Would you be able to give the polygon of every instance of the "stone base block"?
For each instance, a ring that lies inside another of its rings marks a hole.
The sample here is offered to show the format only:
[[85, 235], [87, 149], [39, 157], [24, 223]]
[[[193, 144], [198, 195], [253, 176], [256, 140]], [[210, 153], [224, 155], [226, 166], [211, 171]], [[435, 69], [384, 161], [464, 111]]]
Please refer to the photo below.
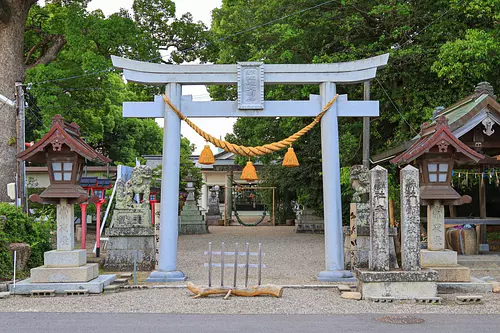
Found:
[[146, 228], [151, 227], [151, 212], [149, 207], [134, 209], [135, 208], [126, 209], [115, 209], [113, 212], [112, 225], [117, 228]]
[[298, 222], [295, 229], [296, 233], [324, 233], [324, 223], [308, 223]]
[[205, 234], [209, 233], [208, 229], [208, 225], [204, 223], [202, 224], [185, 224], [181, 223], [179, 226], [179, 234], [183, 235], [196, 234]]
[[87, 282], [52, 283], [34, 283], [31, 278], [16, 283], [15, 290], [11, 284], [10, 289], [11, 294], [28, 295], [34, 290], [55, 290], [56, 294], [64, 294], [66, 290], [79, 290], [86, 289], [91, 294], [98, 294], [103, 292], [104, 287], [108, 286], [116, 279], [116, 275], [113, 274], [109, 275], [101, 275], [94, 279]]
[[437, 282], [470, 282], [470, 268], [458, 265], [457, 265], [455, 266], [433, 266], [429, 268], [438, 272], [439, 276]]
[[437, 282], [438, 294], [448, 294], [463, 293], [467, 294], [480, 293], [485, 293], [492, 292], [492, 284], [483, 281], [473, 277], [471, 277], [471, 282]]
[[86, 264], [86, 250], [82, 250], [60, 251], [56, 250], [50, 251], [44, 253], [44, 263], [46, 267], [77, 267], [82, 266]]
[[457, 252], [450, 250], [435, 251], [423, 249], [420, 251], [421, 261], [421, 267], [446, 266], [457, 266]]
[[317, 280], [325, 282], [345, 282], [343, 283], [351, 282], [355, 282], [357, 281], [355, 277], [354, 278], [352, 272], [345, 270], [326, 270], [324, 271], [319, 272], [318, 276], [316, 276]]
[[410, 271], [396, 271], [380, 272], [358, 269], [356, 272], [358, 280], [358, 291], [362, 293], [363, 299], [389, 297], [396, 299], [409, 299], [437, 297], [437, 288], [436, 281], [438, 277], [438, 273], [432, 270]]
[[109, 228], [106, 233], [109, 237], [109, 240], [106, 257], [104, 263], [104, 269], [112, 271], [132, 271], [134, 266], [134, 253], [137, 253], [137, 270], [142, 271], [150, 271], [154, 269], [154, 262], [155, 261], [153, 228], [134, 228], [132, 234], [123, 230], [116, 230], [124, 228]]
[[43, 266], [31, 269], [31, 283], [55, 283], [78, 282], [87, 282], [94, 279], [98, 276], [98, 264], [88, 264], [78, 267], [59, 267], [55, 268]]
[[187, 278], [182, 271], [157, 271], [159, 270], [151, 272], [150, 276], [146, 279], [146, 282], [154, 282], [152, 283], [161, 282], [178, 282], [185, 281]]

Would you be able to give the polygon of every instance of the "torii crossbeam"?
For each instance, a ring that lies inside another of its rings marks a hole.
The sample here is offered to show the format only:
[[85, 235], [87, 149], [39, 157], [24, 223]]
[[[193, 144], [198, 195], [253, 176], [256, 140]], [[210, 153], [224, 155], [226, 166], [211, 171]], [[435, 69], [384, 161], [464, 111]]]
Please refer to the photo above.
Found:
[[[377, 69], [386, 66], [389, 54], [351, 62], [327, 64], [265, 64], [257, 62], [245, 62], [232, 65], [173, 65], [148, 63], [112, 56], [113, 65], [117, 68], [122, 69], [126, 80], [132, 82], [150, 85], [165, 85], [167, 96], [180, 111], [188, 117], [315, 117], [336, 94], [336, 84], [353, 84], [368, 81], [375, 78]], [[357, 117], [375, 117], [379, 115], [379, 101], [348, 101], [346, 96], [341, 96], [324, 116], [321, 121], [322, 166], [324, 200], [325, 270], [318, 273], [317, 279], [324, 281], [341, 281], [352, 278], [351, 272], [344, 270], [340, 176], [338, 116]], [[158, 269], [150, 274], [148, 281], [155, 282], [181, 281], [185, 279], [185, 274], [177, 269], [179, 161], [180, 157], [181, 120], [159, 96], [155, 96], [154, 102], [124, 102], [123, 114], [125, 117], [152, 118], [165, 118], [162, 164], [162, 185], [160, 243]], [[310, 101], [264, 101], [264, 84], [320, 84], [320, 95], [311, 95]], [[238, 85], [238, 101], [214, 101], [204, 102], [192, 101], [191, 96], [182, 96], [182, 85]]]

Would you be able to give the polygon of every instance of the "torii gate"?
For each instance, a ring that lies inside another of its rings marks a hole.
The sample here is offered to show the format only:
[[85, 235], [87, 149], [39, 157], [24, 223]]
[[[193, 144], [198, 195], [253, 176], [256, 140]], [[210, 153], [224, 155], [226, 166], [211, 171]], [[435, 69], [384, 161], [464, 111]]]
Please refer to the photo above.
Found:
[[[246, 62], [230, 65], [173, 65], [149, 63], [112, 56], [113, 65], [123, 70], [126, 81], [150, 85], [166, 85], [166, 95], [179, 110], [188, 117], [315, 117], [336, 94], [336, 84], [351, 84], [365, 82], [375, 78], [377, 69], [386, 66], [389, 54], [351, 62], [324, 64], [264, 64], [260, 62]], [[316, 278], [323, 281], [339, 281], [352, 277], [351, 271], [344, 271], [340, 173], [338, 126], [338, 116], [359, 117], [375, 117], [379, 115], [379, 101], [348, 101], [346, 96], [341, 96], [321, 120], [322, 168], [323, 178], [324, 210], [325, 270], [320, 272]], [[154, 118], [164, 118], [164, 129], [162, 167], [162, 185], [160, 242], [158, 269], [151, 273], [147, 281], [154, 282], [182, 281], [186, 279], [184, 273], [177, 270], [178, 214], [178, 191], [179, 185], [181, 122], [179, 118], [163, 100], [161, 96], [155, 96], [154, 102], [125, 102], [123, 106], [123, 117]], [[264, 101], [264, 84], [320, 84], [320, 96], [312, 94], [309, 101]], [[192, 101], [191, 96], [182, 96], [182, 85], [233, 85], [238, 84], [238, 101]]]

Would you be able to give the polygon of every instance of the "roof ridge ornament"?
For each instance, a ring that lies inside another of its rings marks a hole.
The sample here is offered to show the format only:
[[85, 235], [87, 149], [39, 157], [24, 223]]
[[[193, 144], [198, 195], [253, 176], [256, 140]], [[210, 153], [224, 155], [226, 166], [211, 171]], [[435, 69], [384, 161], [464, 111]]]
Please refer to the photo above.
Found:
[[498, 98], [497, 97], [494, 93], [494, 89], [492, 85], [488, 82], [484, 81], [479, 83], [478, 83], [474, 91], [474, 98], [476, 98], [476, 99], [484, 94], [487, 94], [496, 100]]

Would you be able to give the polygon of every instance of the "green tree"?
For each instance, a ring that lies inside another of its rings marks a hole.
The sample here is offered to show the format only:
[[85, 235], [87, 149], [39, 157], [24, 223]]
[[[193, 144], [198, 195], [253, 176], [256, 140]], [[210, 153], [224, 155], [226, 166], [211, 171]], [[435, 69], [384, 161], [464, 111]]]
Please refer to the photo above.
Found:
[[[211, 60], [218, 63], [234, 63], [238, 61], [262, 61], [266, 63], [326, 63], [356, 60], [390, 52], [389, 65], [377, 73], [377, 80], [372, 82], [371, 98], [380, 101], [380, 116], [371, 121], [371, 153], [374, 154], [415, 136], [421, 123], [430, 119], [434, 107], [451, 105], [471, 92], [478, 81], [489, 80], [495, 86], [500, 87], [498, 71], [498, 0], [446, 1], [408, 1], [386, 0], [382, 1], [352, 0], [335, 1], [295, 15], [296, 11], [316, 5], [317, 1], [304, 1], [299, 6], [292, 0], [247, 1], [239, 0], [223, 0], [221, 8], [214, 10], [211, 30], [214, 36], [222, 39], [208, 53]], [[291, 192], [312, 208], [322, 211], [322, 189], [320, 130], [316, 127], [294, 146], [301, 165], [298, 171], [279, 168], [272, 169]], [[258, 119], [242, 118], [235, 124], [234, 135], [228, 138], [244, 145], [256, 145], [282, 139], [308, 123], [311, 119]], [[360, 163], [362, 158], [362, 119], [339, 118], [340, 163], [343, 167]], [[308, 99], [310, 93], [318, 94], [318, 88], [313, 86], [266, 86], [266, 100]], [[210, 87], [211, 96], [218, 100], [234, 100], [236, 96], [234, 87]], [[362, 85], [339, 86], [338, 93], [348, 93], [350, 100], [362, 99]], [[263, 162], [279, 159], [285, 152], [281, 152], [270, 157], [263, 158]], [[271, 24], [265, 23], [287, 15], [292, 15]], [[260, 24], [264, 25], [256, 29], [249, 29]], [[401, 113], [394, 108], [393, 101]], [[343, 194], [348, 190], [344, 185]]]

